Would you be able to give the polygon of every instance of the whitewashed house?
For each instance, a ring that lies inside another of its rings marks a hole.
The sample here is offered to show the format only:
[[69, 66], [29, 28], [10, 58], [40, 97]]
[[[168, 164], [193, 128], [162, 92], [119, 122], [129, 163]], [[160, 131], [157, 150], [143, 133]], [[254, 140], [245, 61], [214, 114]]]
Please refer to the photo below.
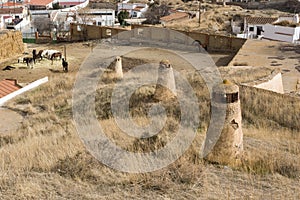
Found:
[[118, 9], [117, 11], [118, 15], [121, 11], [125, 11], [129, 13], [129, 17], [132, 18], [142, 18], [144, 17], [144, 13], [147, 11], [148, 7], [148, 5], [147, 4], [137, 3], [126, 3], [122, 2], [124, 3], [118, 3]]
[[277, 21], [278, 19], [279, 18], [261, 17], [245, 17], [244, 20], [244, 33], [242, 34], [238, 34], [238, 37], [249, 38], [251, 39], [263, 35], [264, 31], [264, 26], [267, 24], [271, 24]]
[[1, 26], [1, 28], [13, 29], [20, 30], [24, 27], [30, 23], [30, 16], [29, 16], [27, 7], [23, 6], [14, 7], [10, 7], [8, 3], [6, 7], [0, 8]]
[[80, 17], [83, 19], [85, 24], [95, 25], [100, 26], [114, 26], [115, 20], [115, 10], [111, 9], [92, 9], [82, 12], [79, 12]]
[[[297, 27], [296, 29], [294, 25], [294, 27], [289, 26], [279, 27], [278, 24], [282, 23], [289, 24], [296, 24], [300, 22], [299, 21], [299, 16], [300, 15], [296, 14], [295, 15], [283, 16], [277, 17], [279, 18], [261, 17], [245, 17], [242, 21], [241, 19], [233, 20], [232, 20], [231, 24], [232, 28], [232, 32], [236, 34], [238, 36], [237, 37], [253, 39], [251, 38], [265, 38], [269, 37], [271, 40], [276, 31], [277, 33], [276, 29], [280, 30], [279, 33], [288, 34], [290, 38], [293, 31], [296, 34]], [[283, 41], [294, 41], [297, 36], [296, 37], [293, 33], [293, 38], [286, 39]], [[275, 28], [276, 23], [277, 25]]]

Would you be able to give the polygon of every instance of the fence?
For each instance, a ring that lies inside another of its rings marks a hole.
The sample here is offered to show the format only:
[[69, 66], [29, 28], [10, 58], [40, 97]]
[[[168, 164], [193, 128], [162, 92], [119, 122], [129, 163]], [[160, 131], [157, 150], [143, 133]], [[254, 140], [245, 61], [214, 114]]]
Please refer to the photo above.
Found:
[[23, 42], [26, 43], [35, 43], [36, 41], [35, 33], [22, 33], [23, 37]]

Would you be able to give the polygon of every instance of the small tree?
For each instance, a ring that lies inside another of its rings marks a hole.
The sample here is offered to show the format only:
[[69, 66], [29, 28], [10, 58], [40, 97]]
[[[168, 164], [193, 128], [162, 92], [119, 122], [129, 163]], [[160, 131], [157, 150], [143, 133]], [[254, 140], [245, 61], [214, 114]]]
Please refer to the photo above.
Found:
[[52, 7], [55, 11], [56, 10], [61, 8], [59, 4], [60, 3], [52, 3]]
[[147, 19], [146, 23], [153, 24], [158, 24], [160, 20], [161, 17], [166, 16], [170, 14], [170, 8], [164, 3], [160, 5], [159, 5], [157, 1], [153, 2], [155, 3], [150, 4], [148, 9], [146, 13], [145, 14], [146, 19]]
[[118, 16], [118, 20], [121, 25], [125, 25], [125, 19], [128, 19], [129, 17], [129, 13], [126, 11], [122, 11], [118, 14], [117, 18]]
[[39, 34], [48, 33], [50, 34], [51, 31], [54, 27], [53, 22], [49, 19], [51, 18], [40, 17], [38, 17], [33, 20], [33, 25], [37, 30]]

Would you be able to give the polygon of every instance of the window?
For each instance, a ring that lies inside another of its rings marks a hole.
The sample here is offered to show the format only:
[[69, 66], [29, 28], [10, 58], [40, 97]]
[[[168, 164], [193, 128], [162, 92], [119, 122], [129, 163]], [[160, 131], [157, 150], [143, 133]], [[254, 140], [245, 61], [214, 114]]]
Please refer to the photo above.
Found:
[[230, 94], [226, 94], [226, 102], [229, 103], [233, 103], [238, 101], [238, 93], [232, 93]]
[[254, 31], [254, 27], [249, 27], [249, 31]]
[[215, 102], [222, 103], [234, 103], [238, 101], [239, 97], [238, 92], [237, 93], [233, 93], [227, 94], [226, 95], [217, 93], [213, 93], [213, 99]]

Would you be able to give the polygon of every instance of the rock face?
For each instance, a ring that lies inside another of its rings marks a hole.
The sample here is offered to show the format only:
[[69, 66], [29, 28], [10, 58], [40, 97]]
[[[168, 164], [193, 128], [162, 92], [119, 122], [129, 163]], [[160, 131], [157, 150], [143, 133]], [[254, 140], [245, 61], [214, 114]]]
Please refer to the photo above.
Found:
[[221, 163], [226, 163], [231, 162], [237, 159], [242, 155], [243, 149], [243, 143], [242, 120], [239, 93], [239, 87], [236, 85], [228, 81], [224, 81], [223, 84], [218, 86], [214, 88], [213, 93], [212, 106], [217, 109], [225, 106], [226, 110], [226, 115], [223, 128], [221, 133], [218, 138], [212, 138], [209, 136], [206, 137], [205, 146], [206, 149], [211, 144], [211, 140], [217, 140], [214, 146], [210, 152], [206, 157], [208, 160]]
[[158, 74], [158, 78], [155, 92], [154, 97], [155, 98], [159, 100], [169, 99], [170, 98], [176, 96], [176, 87], [174, 75], [173, 70], [171, 63], [167, 60], [162, 60], [159, 65]]
[[2, 30], [0, 32], [0, 46], [5, 48], [1, 48], [0, 51], [0, 60], [5, 59], [11, 58], [20, 54], [24, 52], [24, 46], [22, 37], [22, 33], [20, 31]]
[[122, 61], [122, 58], [118, 56], [117, 58], [116, 56], [116, 63], [115, 68], [116, 78], [118, 79], [122, 79], [123, 77]]

